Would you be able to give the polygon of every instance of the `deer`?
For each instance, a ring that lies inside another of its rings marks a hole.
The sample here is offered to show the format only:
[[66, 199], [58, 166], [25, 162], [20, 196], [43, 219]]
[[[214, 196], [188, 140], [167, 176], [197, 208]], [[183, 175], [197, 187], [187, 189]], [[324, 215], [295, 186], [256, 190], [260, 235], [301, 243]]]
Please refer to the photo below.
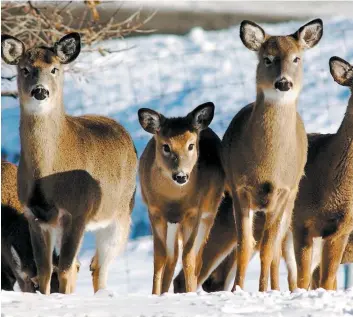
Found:
[[224, 189], [224, 180], [225, 176], [221, 162], [221, 142], [218, 136], [208, 127], [214, 116], [214, 103], [208, 102], [199, 106], [184, 117], [168, 118], [151, 109], [143, 108], [138, 111], [139, 122], [143, 129], [153, 135], [143, 152], [140, 159], [139, 168], [139, 175], [143, 200], [147, 206], [152, 229], [154, 248], [154, 269], [152, 293], [158, 295], [169, 291], [179, 253], [178, 246], [178, 237], [181, 236], [183, 246], [182, 261], [185, 278], [185, 292], [195, 292], [197, 287], [197, 280], [202, 264], [202, 252], [214, 220]]
[[[329, 290], [336, 289], [336, 274], [350, 235], [353, 230], [353, 98], [351, 93], [346, 112], [340, 126], [335, 134], [322, 134], [312, 135], [309, 139], [309, 152], [308, 161], [305, 172], [307, 176], [302, 180], [300, 190], [293, 214], [293, 221], [292, 226], [297, 267], [297, 282], [299, 288], [309, 289], [313, 269], [320, 265], [320, 278], [319, 287]], [[339, 85], [349, 87], [353, 93], [353, 66], [341, 58], [334, 56], [329, 61], [330, 71], [333, 78]]]
[[137, 169], [137, 154], [132, 140], [128, 132], [118, 123], [110, 118], [96, 115], [70, 116], [65, 111], [63, 96], [64, 67], [74, 61], [81, 52], [81, 42], [79, 33], [69, 33], [50, 46], [38, 46], [27, 49], [21, 40], [9, 35], [1, 35], [1, 54], [5, 63], [17, 66], [17, 82], [20, 105], [20, 133], [21, 149], [18, 173], [18, 195], [28, 220], [35, 261], [38, 272], [39, 291], [47, 295], [50, 290], [50, 280], [53, 269], [52, 254], [54, 247], [58, 249], [59, 256], [58, 273], [60, 293], [68, 294], [74, 291], [76, 280], [76, 259], [85, 231], [94, 231], [96, 238], [96, 251], [91, 263], [92, 279], [94, 292], [106, 288], [109, 267], [114, 257], [120, 253], [127, 242], [135, 193]]
[[[1, 198], [1, 288], [13, 292], [15, 283], [17, 282], [22, 292], [35, 292], [37, 288], [37, 271], [34, 259], [29, 230], [28, 222], [23, 213], [23, 209], [17, 194], [17, 166], [9, 162], [1, 160], [1, 186], [2, 184]], [[56, 272], [53, 272], [50, 289], [51, 293], [55, 293], [59, 291], [59, 284]], [[58, 258], [55, 252], [53, 254], [53, 261], [56, 266], [58, 262]]]
[[271, 268], [271, 289], [279, 290], [278, 273], [282, 240], [290, 225], [292, 212], [300, 180], [304, 174], [307, 152], [307, 137], [302, 119], [297, 111], [297, 102], [302, 84], [303, 52], [315, 46], [320, 40], [323, 34], [323, 24], [321, 19], [316, 19], [299, 28], [295, 33], [285, 36], [269, 36], [258, 24], [245, 20], [240, 25], [240, 37], [243, 43], [248, 49], [257, 52], [258, 62], [256, 73], [256, 101], [241, 109], [231, 122], [222, 139], [222, 160], [226, 176], [226, 189], [232, 196], [238, 244], [237, 245], [236, 275], [233, 290], [238, 286], [243, 289], [247, 267], [254, 248], [253, 224], [255, 212], [264, 212], [266, 220], [263, 227], [263, 236], [259, 247], [260, 251], [261, 269], [259, 283], [259, 291], [267, 291], [269, 274]]

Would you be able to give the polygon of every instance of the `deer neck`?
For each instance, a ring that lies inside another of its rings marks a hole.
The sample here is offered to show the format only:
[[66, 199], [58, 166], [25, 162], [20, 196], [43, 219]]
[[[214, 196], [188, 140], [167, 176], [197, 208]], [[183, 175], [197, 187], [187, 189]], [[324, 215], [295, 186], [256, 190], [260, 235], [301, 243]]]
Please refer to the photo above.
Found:
[[347, 182], [349, 182], [349, 186], [353, 186], [352, 176], [353, 174], [353, 93], [350, 98], [346, 112], [343, 120], [337, 132], [329, 149], [331, 156], [330, 167], [334, 174], [333, 176], [335, 179], [336, 183], [342, 184]]
[[271, 144], [270, 148], [274, 146], [278, 146], [282, 148], [289, 144], [288, 140], [293, 138], [293, 134], [295, 132], [297, 121], [297, 114], [296, 103], [297, 97], [291, 93], [291, 95], [287, 96], [280, 92], [276, 92], [274, 89], [274, 92], [270, 91], [258, 91], [256, 100], [254, 110], [250, 119], [250, 127], [251, 134], [259, 140], [261, 140], [261, 144], [268, 148], [269, 144], [264, 144], [269, 141]]
[[56, 99], [55, 105], [50, 104], [51, 110], [44, 113], [29, 113], [24, 110], [24, 105], [21, 105], [20, 134], [21, 144], [21, 156], [24, 160], [28, 169], [35, 174], [34, 177], [37, 178], [49, 175], [52, 171], [55, 158], [57, 151], [60, 151], [59, 146], [59, 142], [65, 123], [65, 114], [63, 104], [61, 99]]
[[353, 93], [352, 91], [348, 104], [343, 120], [340, 127], [338, 131], [338, 133], [341, 133], [343, 137], [348, 137], [346, 138], [352, 139], [353, 137]]

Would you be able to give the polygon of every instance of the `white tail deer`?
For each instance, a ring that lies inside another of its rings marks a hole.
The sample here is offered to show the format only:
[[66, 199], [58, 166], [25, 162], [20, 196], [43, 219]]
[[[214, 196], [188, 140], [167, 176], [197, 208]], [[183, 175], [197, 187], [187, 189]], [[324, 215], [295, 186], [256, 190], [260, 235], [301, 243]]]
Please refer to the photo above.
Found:
[[263, 236], [260, 247], [261, 269], [259, 284], [259, 291], [266, 291], [270, 271], [275, 274], [271, 280], [271, 289], [279, 289], [278, 272], [282, 239], [289, 227], [294, 203], [297, 193], [300, 180], [303, 176], [307, 153], [307, 138], [302, 120], [297, 111], [297, 101], [302, 85], [302, 77], [303, 51], [316, 45], [321, 39], [323, 32], [323, 26], [320, 18], [303, 25], [296, 33], [286, 36], [270, 36], [258, 25], [249, 21], [242, 21], [240, 29], [240, 37], [246, 47], [257, 52], [259, 61], [256, 76], [256, 101], [244, 108], [234, 117], [223, 138], [223, 160], [226, 176], [226, 187], [232, 196], [238, 237], [236, 278], [233, 289], [238, 285], [243, 289], [247, 266], [254, 248], [253, 227], [253, 216], [255, 211], [263, 211], [266, 215], [263, 231]]
[[141, 126], [148, 132], [154, 135], [146, 147], [141, 157], [139, 171], [143, 198], [148, 207], [152, 228], [154, 243], [154, 258], [153, 295], [168, 292], [178, 256], [178, 236], [180, 231], [183, 242], [183, 268], [186, 279], [186, 292], [196, 291], [197, 279], [202, 263], [202, 251], [215, 217], [224, 188], [224, 174], [220, 159], [221, 143], [218, 137], [208, 126], [212, 121], [214, 113], [214, 105], [209, 102], [198, 107], [185, 117], [173, 118], [166, 118], [161, 114], [149, 109], [140, 109], [138, 114]]
[[[318, 135], [309, 136], [309, 152], [308, 161], [305, 171], [306, 176], [300, 184], [300, 190], [293, 214], [293, 230], [298, 276], [298, 287], [307, 289], [310, 284], [312, 270], [321, 262], [320, 287], [327, 289], [335, 289], [336, 274], [350, 234], [353, 229], [353, 99], [352, 94], [349, 100], [344, 118], [336, 134]], [[353, 67], [347, 62], [337, 57], [331, 57], [330, 62], [330, 70], [333, 77], [336, 82], [353, 90]]]
[[63, 91], [64, 65], [73, 62], [80, 53], [80, 37], [78, 33], [69, 33], [51, 47], [35, 47], [27, 50], [21, 41], [9, 35], [3, 35], [1, 39], [1, 52], [3, 60], [8, 64], [17, 65], [18, 74], [17, 79], [20, 104], [20, 128], [21, 154], [18, 175], [19, 199], [26, 209], [25, 213], [29, 220], [32, 244], [38, 272], [39, 290], [48, 295], [52, 270], [52, 252], [56, 244], [60, 253], [58, 272], [61, 293], [69, 293], [74, 290], [76, 278], [76, 258], [85, 230], [96, 231], [96, 253], [91, 264], [94, 291], [106, 287], [108, 266], [127, 241], [130, 224], [130, 212], [133, 204], [137, 169], [137, 157], [132, 140], [126, 130], [114, 120], [99, 116], [87, 116], [75, 117], [67, 115], [64, 110]]

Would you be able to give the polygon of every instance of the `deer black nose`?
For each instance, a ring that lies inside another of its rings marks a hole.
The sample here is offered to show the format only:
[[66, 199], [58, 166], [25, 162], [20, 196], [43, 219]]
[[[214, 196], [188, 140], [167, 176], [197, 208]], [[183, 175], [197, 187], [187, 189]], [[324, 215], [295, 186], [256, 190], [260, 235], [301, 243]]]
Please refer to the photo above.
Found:
[[289, 81], [285, 78], [284, 77], [275, 82], [274, 86], [276, 87], [274, 88], [280, 91], [286, 91], [290, 90], [293, 86], [293, 83]]
[[186, 174], [182, 172], [178, 172], [180, 173], [174, 173], [172, 176], [173, 180], [179, 184], [185, 184], [188, 180], [189, 176]]
[[40, 86], [36, 86], [31, 92], [31, 96], [38, 100], [43, 100], [49, 97], [49, 91], [44, 88], [43, 86], [39, 85]]

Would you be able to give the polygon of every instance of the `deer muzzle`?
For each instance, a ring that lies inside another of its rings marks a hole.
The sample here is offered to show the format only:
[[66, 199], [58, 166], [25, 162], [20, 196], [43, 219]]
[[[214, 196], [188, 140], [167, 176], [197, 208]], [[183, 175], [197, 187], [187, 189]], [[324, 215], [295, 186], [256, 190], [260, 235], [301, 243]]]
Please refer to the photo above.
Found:
[[46, 99], [49, 98], [49, 91], [42, 86], [43, 85], [37, 85], [31, 92], [31, 96], [35, 98], [36, 100], [40, 100], [41, 101]]
[[290, 80], [289, 82], [285, 77], [282, 77], [282, 78], [276, 81], [274, 85], [275, 89], [281, 91], [289, 91], [292, 87], [293, 89], [293, 84]]

